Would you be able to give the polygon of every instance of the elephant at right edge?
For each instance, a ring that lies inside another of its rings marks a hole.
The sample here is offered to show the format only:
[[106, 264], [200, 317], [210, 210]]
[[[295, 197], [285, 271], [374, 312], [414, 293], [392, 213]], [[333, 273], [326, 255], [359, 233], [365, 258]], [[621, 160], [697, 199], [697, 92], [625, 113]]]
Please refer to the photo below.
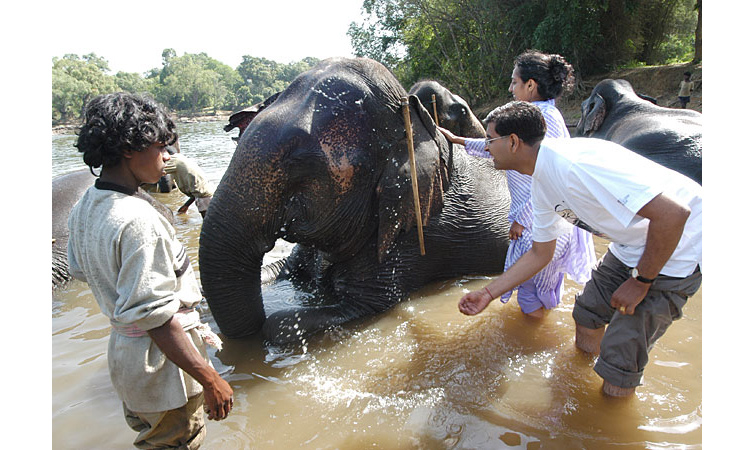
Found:
[[579, 136], [599, 138], [617, 143], [643, 156], [680, 173], [702, 185], [702, 114], [692, 110], [667, 108], [658, 106], [639, 97], [627, 80], [604, 79], [597, 84], [590, 95], [581, 105], [582, 113], [575, 132]]
[[[204, 294], [221, 333], [233, 339], [262, 331], [265, 341], [275, 344], [294, 343], [300, 336], [384, 312], [429, 282], [471, 274], [490, 274], [502, 272], [508, 244], [509, 192], [503, 176], [487, 161], [469, 156], [460, 146], [451, 145], [437, 130], [431, 116], [414, 95], [409, 98], [426, 255], [420, 253], [401, 100], [407, 93], [388, 69], [371, 59], [328, 59], [296, 78], [277, 100], [258, 114], [240, 138], [238, 146], [209, 206], [200, 235], [199, 265]], [[297, 244], [282, 265], [276, 280], [288, 280], [307, 295], [304, 301], [286, 301], [286, 307], [275, 311], [263, 299], [261, 287], [262, 256], [273, 247], [278, 237]]]

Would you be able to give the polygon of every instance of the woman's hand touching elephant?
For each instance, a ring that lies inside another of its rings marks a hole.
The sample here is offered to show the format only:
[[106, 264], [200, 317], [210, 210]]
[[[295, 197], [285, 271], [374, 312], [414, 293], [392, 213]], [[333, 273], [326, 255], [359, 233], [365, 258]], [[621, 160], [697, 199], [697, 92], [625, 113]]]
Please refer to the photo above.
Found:
[[509, 239], [511, 240], [515, 240], [519, 239], [522, 235], [524, 229], [523, 225], [522, 225], [517, 222], [513, 222], [511, 225], [509, 232]]
[[450, 131], [442, 127], [438, 126], [436, 126], [437, 130], [439, 131], [452, 143], [463, 145], [465, 144], [464, 139], [465, 138], [459, 137], [457, 136]]

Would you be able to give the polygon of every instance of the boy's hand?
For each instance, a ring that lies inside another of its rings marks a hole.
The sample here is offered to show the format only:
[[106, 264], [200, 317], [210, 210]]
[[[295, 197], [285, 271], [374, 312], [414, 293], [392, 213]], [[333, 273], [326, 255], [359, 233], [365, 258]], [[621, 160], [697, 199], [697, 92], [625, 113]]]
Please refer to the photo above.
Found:
[[204, 399], [205, 403], [204, 408], [205, 412], [208, 413], [208, 419], [213, 420], [222, 420], [226, 418], [231, 411], [233, 404], [233, 391], [229, 384], [217, 374], [208, 386], [204, 386]]

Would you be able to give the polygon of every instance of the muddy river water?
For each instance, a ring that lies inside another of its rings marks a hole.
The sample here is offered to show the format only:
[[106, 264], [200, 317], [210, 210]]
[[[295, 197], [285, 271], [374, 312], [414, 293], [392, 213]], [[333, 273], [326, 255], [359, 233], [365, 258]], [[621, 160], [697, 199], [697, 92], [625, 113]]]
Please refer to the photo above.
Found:
[[[610, 399], [600, 393], [601, 380], [592, 370], [594, 359], [575, 349], [573, 342], [574, 327], [571, 312], [579, 286], [567, 279], [563, 303], [537, 324], [524, 319], [514, 299], [507, 305], [495, 302], [481, 314], [470, 318], [458, 312], [457, 302], [465, 292], [483, 287], [494, 274], [442, 281], [428, 286], [386, 313], [352, 325], [332, 329], [308, 339], [293, 351], [265, 347], [258, 337], [225, 341], [222, 352], [209, 349], [214, 365], [235, 390], [235, 407], [226, 421], [209, 422], [204, 449], [364, 449], [579, 449], [702, 448], [702, 289], [689, 300], [682, 319], [673, 324], [652, 350], [642, 385], [631, 399]], [[74, 281], [52, 295], [52, 442], [55, 449], [129, 449], [136, 434], [125, 425], [121, 406], [109, 380], [106, 352], [110, 327], [85, 283]], [[182, 151], [197, 161], [217, 184], [236, 147], [219, 122], [179, 125]], [[85, 166], [72, 146], [74, 135], [53, 136], [53, 177]], [[193, 205], [186, 215], [176, 215], [176, 229], [199, 274], [197, 251], [201, 218]], [[154, 195], [175, 211], [186, 199], [180, 192]], [[286, 285], [262, 289], [265, 297], [272, 300], [286, 297]], [[284, 256], [291, 245], [280, 240], [265, 262]], [[209, 311], [203, 304], [203, 319], [218, 331]], [[596, 238], [596, 251], [602, 256], [607, 243]]]

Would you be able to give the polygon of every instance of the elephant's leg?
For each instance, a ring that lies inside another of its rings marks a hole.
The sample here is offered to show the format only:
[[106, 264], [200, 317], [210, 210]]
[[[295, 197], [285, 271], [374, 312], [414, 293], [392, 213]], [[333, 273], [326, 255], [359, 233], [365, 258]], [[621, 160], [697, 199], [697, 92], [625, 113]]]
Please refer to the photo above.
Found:
[[263, 338], [269, 342], [280, 345], [299, 341], [304, 337], [321, 331], [327, 328], [339, 325], [365, 317], [371, 317], [388, 310], [408, 294], [396, 285], [388, 286], [379, 286], [366, 287], [363, 280], [360, 286], [346, 289], [350, 294], [336, 295], [342, 299], [336, 303], [327, 304], [328, 300], [334, 298], [334, 293], [317, 294], [322, 297], [324, 305], [287, 309], [278, 311], [270, 315], [266, 320], [263, 327]]
[[53, 288], [61, 286], [72, 278], [68, 271], [68, 263], [66, 249], [53, 246], [52, 251], [52, 284]]
[[352, 319], [340, 305], [327, 305], [329, 306], [293, 308], [275, 312], [266, 319], [262, 331], [264, 340], [275, 345], [283, 345], [300, 342], [305, 337], [329, 327], [340, 325]]
[[314, 248], [297, 244], [292, 250], [289, 256], [284, 259], [284, 263], [278, 270], [275, 281], [288, 280], [299, 290], [312, 292], [317, 289], [317, 280], [327, 268], [328, 264], [323, 261], [319, 251]]

